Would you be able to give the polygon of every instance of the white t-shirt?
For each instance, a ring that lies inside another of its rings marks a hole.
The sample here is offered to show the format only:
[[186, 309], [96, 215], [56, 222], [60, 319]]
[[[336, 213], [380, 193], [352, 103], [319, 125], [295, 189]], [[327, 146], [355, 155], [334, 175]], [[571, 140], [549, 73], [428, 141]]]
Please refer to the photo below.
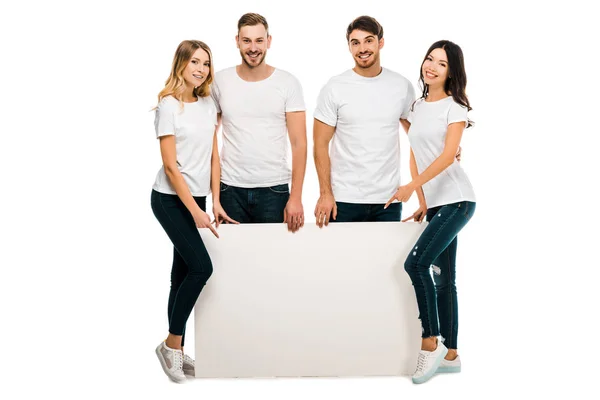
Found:
[[[155, 128], [157, 138], [167, 135], [175, 135], [177, 165], [192, 195], [201, 197], [210, 194], [211, 164], [212, 146], [217, 120], [217, 110], [211, 97], [198, 98], [195, 103], [185, 103], [182, 109], [178, 100], [171, 96], [162, 99], [155, 113]], [[153, 189], [159, 192], [167, 194], [176, 194], [175, 190], [165, 173], [163, 165], [157, 174]]]
[[314, 117], [324, 123], [336, 128], [330, 148], [331, 168], [331, 184], [335, 201], [355, 203], [386, 203], [394, 194], [400, 185], [400, 141], [399, 137], [400, 119], [406, 119], [415, 96], [411, 83], [401, 75], [384, 68], [378, 76], [369, 78], [358, 75], [352, 69], [330, 79], [320, 92]]
[[[456, 122], [467, 121], [467, 108], [458, 104], [450, 96], [441, 100], [433, 102], [427, 102], [422, 99], [417, 100], [410, 114], [408, 119], [411, 124], [408, 134], [409, 141], [415, 158], [419, 175], [442, 154], [444, 148], [448, 125]], [[438, 175], [422, 186], [428, 208], [464, 201], [476, 201], [473, 188], [466, 174], [458, 161], [455, 158], [453, 163]]]
[[291, 171], [288, 153], [288, 135], [286, 121], [286, 112], [305, 111], [302, 89], [298, 80], [288, 72], [276, 68], [268, 78], [261, 81], [253, 82], [244, 81], [236, 72], [236, 66], [216, 72], [211, 92], [217, 106], [218, 112], [222, 113], [223, 142], [221, 154], [221, 180], [226, 184], [244, 188], [265, 187], [288, 183], [291, 179]]

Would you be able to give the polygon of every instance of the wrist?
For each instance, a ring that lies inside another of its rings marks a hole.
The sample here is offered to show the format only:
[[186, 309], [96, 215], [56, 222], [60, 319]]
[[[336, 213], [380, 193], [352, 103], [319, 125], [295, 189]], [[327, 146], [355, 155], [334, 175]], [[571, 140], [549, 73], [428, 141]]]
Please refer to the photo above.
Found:
[[328, 189], [324, 189], [320, 190], [320, 196], [333, 196], [332, 190], [329, 187]]
[[411, 190], [414, 191], [416, 191], [419, 186], [419, 185], [416, 184], [415, 180], [413, 180], [407, 184], [406, 187]]
[[302, 194], [297, 192], [293, 192], [293, 190], [290, 194], [290, 198], [288, 199], [295, 201], [301, 201], [302, 198]]

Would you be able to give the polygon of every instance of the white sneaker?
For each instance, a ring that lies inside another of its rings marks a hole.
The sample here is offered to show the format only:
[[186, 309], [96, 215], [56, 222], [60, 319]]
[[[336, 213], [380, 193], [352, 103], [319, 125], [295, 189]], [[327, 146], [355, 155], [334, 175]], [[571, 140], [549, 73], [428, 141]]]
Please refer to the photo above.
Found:
[[167, 376], [173, 381], [179, 383], [184, 382], [186, 379], [183, 370], [183, 354], [181, 350], [172, 349], [166, 346], [165, 342], [161, 342], [156, 349], [156, 353], [163, 369]]
[[186, 354], [183, 359], [183, 366], [182, 368], [183, 372], [186, 376], [195, 377], [195, 361], [191, 357]]
[[448, 351], [446, 347], [439, 340], [436, 350], [430, 352], [430, 351], [421, 350], [419, 353], [417, 363], [417, 368], [412, 378], [413, 383], [418, 384], [423, 383], [430, 379], [435, 373]]
[[438, 368], [436, 373], [456, 373], [461, 372], [461, 363], [460, 358], [457, 354], [457, 357], [453, 360], [449, 360], [443, 359]]

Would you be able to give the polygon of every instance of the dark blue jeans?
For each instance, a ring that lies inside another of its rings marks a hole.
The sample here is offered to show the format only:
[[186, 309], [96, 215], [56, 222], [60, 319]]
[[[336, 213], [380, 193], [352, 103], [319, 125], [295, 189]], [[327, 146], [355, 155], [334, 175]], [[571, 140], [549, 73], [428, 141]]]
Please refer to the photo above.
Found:
[[[457, 234], [467, 223], [471, 218], [477, 206], [474, 202], [463, 201], [429, 209], [426, 218], [429, 223], [415, 244], [405, 262], [404, 266], [412, 281], [416, 295], [422, 327], [422, 338], [441, 335], [445, 340], [446, 348], [457, 349], [458, 317], [457, 291], [455, 282], [456, 270], [455, 266], [457, 245]], [[431, 274], [430, 267], [433, 273], [433, 280]]]
[[229, 217], [241, 223], [280, 223], [284, 221], [284, 211], [290, 196], [288, 184], [277, 185], [270, 187], [248, 188], [242, 188], [228, 185], [221, 182], [220, 187], [220, 202], [223, 208]]
[[[151, 199], [151, 204], [154, 215], [162, 226], [174, 246], [171, 276], [171, 284], [168, 302], [169, 333], [176, 335], [182, 335], [182, 346], [184, 345], [185, 325], [200, 293], [213, 271], [212, 262], [196, 226], [192, 216], [177, 195], [165, 194], [152, 190]], [[194, 197], [195, 201], [202, 210], [206, 210], [206, 197]]]
[[386, 209], [384, 209], [385, 203], [381, 204], [362, 204], [354, 203], [336, 202], [337, 210], [337, 215], [335, 221], [331, 215], [330, 222], [397, 222], [401, 220], [402, 203], [399, 202], [393, 203]]

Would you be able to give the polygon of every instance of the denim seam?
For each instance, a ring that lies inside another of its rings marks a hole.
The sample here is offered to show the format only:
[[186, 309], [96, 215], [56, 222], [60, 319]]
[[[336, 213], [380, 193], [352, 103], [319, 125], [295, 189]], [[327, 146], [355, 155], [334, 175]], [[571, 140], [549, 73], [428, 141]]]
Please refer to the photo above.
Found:
[[[199, 265], [202, 265], [202, 263], [198, 257], [194, 248], [189, 242], [186, 237], [181, 231], [178, 226], [172, 219], [167, 211], [166, 211], [162, 201], [162, 197], [163, 196], [159, 197], [160, 204], [163, 211], [167, 217], [175, 227], [176, 231], [182, 236], [185, 242], [193, 251], [193, 253]], [[188, 270], [188, 273], [184, 279], [184, 281], [186, 280], [190, 273]], [[170, 332], [171, 328], [169, 328]], [[194, 223], [195, 225], [195, 220]]]
[[[443, 229], [449, 222], [456, 213], [458, 213], [459, 209], [455, 208], [452, 213], [444, 222], [425, 246], [421, 254], [417, 260], [417, 265], [421, 264], [420, 261], [422, 257], [427, 251], [428, 247], [436, 240], [440, 233]], [[432, 322], [428, 314], [429, 323], [429, 327], [432, 328]], [[428, 310], [427, 304], [427, 300], [425, 300], [426, 303], [426, 309]], [[439, 309], [438, 311], [438, 319], [439, 317]], [[433, 332], [433, 328], [429, 330]], [[439, 209], [436, 213], [437, 216]], [[425, 295], [425, 299], [428, 297]], [[435, 218], [435, 216], [433, 218], [431, 219]], [[422, 276], [421, 279], [422, 281]]]
[[[448, 301], [448, 305], [451, 311], [450, 314], [450, 328], [449, 333], [448, 335], [451, 341], [451, 344], [454, 344], [451, 338], [453, 338], [453, 329], [454, 311], [452, 297], [454, 295], [451, 287], [450, 286], [448, 292], [450, 295]], [[448, 270], [450, 281], [451, 283], [454, 279], [454, 278], [451, 273], [452, 267], [451, 269], [450, 258], [450, 252], [446, 250], [447, 256], [447, 260]]]

